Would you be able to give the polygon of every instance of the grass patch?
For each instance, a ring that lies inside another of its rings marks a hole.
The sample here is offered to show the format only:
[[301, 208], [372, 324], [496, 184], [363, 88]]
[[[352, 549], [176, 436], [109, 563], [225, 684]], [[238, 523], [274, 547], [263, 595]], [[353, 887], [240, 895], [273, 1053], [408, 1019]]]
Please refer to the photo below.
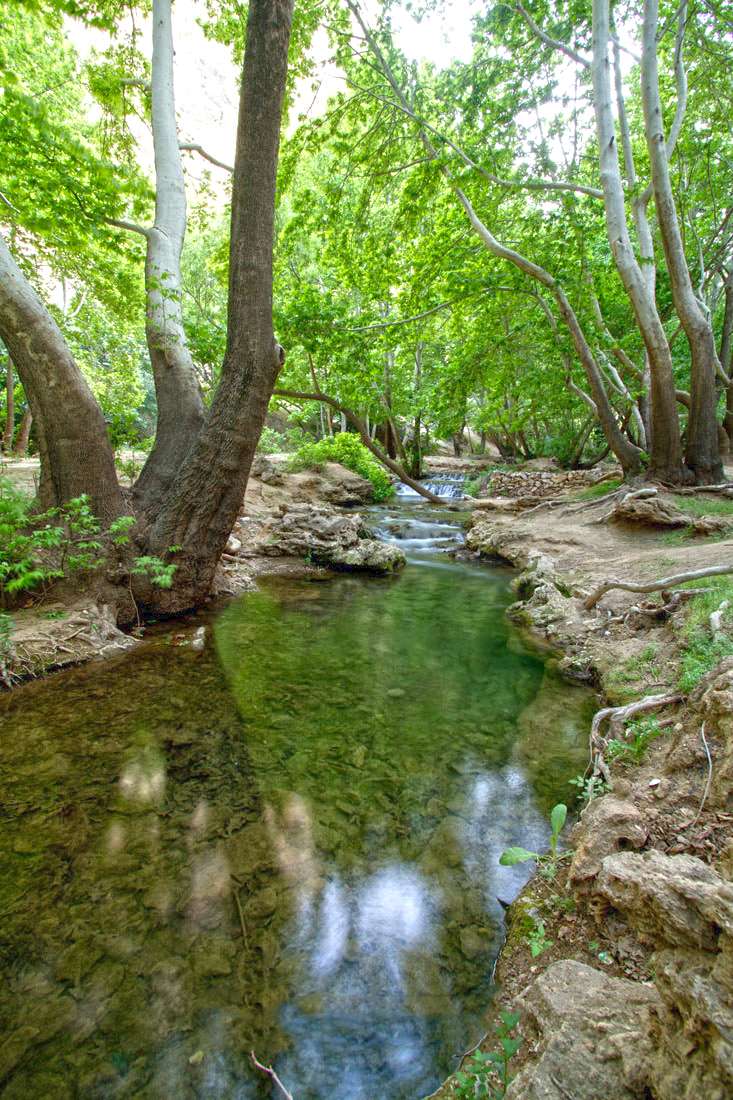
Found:
[[613, 478], [587, 487], [575, 494], [574, 499], [583, 501], [599, 499], [620, 488], [623, 482], [621, 478]]
[[660, 682], [663, 674], [661, 670], [656, 663], [660, 649], [659, 644], [651, 643], [638, 656], [630, 658], [614, 669], [606, 676], [606, 692], [613, 697], [613, 702], [625, 703], [633, 700], [638, 696], [641, 686], [648, 682]]
[[686, 545], [693, 540], [702, 545], [729, 540], [733, 526], [732, 527], [706, 535], [697, 534], [693, 526], [691, 526], [666, 532], [661, 538], [662, 544], [673, 546]]
[[683, 497], [675, 497], [675, 504], [682, 511], [695, 517], [700, 517], [708, 515], [725, 516], [730, 516], [733, 523], [733, 500], [728, 498], [695, 496], [685, 496]]
[[732, 604], [723, 614], [723, 627], [733, 627], [733, 579], [728, 577], [712, 577], [689, 583], [694, 587], [705, 587], [708, 591], [691, 599], [683, 632], [684, 650], [680, 668], [679, 689], [686, 693], [692, 691], [703, 678], [725, 657], [733, 655], [733, 637], [726, 634], [713, 639], [710, 632], [709, 617], [726, 598]]

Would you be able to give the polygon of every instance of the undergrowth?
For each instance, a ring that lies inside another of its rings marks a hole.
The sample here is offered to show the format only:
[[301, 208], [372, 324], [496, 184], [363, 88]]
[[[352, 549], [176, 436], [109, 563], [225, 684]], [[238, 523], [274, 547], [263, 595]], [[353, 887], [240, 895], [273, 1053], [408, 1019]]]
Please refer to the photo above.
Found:
[[389, 476], [356, 435], [349, 432], [342, 432], [331, 438], [325, 438], [317, 442], [305, 444], [298, 449], [289, 461], [289, 468], [294, 471], [302, 470], [307, 468], [318, 469], [328, 462], [338, 463], [367, 479], [372, 483], [375, 501], [382, 501], [393, 495], [394, 487]]
[[683, 642], [683, 654], [680, 667], [679, 690], [688, 694], [723, 658], [733, 655], [733, 636], [722, 631], [714, 638], [710, 631], [710, 615], [718, 609], [723, 601], [728, 600], [730, 605], [724, 612], [721, 625], [733, 631], [733, 579], [729, 577], [712, 577], [689, 583], [696, 588], [704, 587], [706, 591], [693, 598], [690, 602], [682, 634]]

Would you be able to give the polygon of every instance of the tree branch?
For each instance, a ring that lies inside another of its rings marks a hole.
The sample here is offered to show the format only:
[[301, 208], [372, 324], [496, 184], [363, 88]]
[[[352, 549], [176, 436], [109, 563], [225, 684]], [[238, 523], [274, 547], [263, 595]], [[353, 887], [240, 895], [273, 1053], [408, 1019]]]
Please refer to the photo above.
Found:
[[386, 455], [371, 438], [365, 420], [352, 410], [328, 395], [319, 391], [310, 392], [276, 388], [272, 396], [290, 398], [294, 400], [315, 400], [328, 405], [344, 415], [357, 430], [365, 447], [373, 454], [378, 461], [394, 474], [405, 484], [434, 504], [443, 506], [445, 501], [427, 489], [418, 481], [409, 476], [403, 467]]
[[194, 152], [217, 167], [221, 168], [230, 174], [233, 174], [235, 168], [219, 160], [210, 154], [198, 143], [179, 143], [179, 147], [181, 151], [187, 151]]
[[590, 68], [590, 61], [577, 52], [569, 46], [551, 37], [544, 32], [525, 9], [521, 3], [514, 4], [514, 10], [521, 15], [534, 35], [546, 45], [555, 50], [563, 53], [571, 59], [585, 68]]
[[103, 219], [105, 223], [115, 227], [141, 235], [147, 239], [150, 233], [150, 229], [129, 221], [122, 219], [117, 219], [106, 217]]

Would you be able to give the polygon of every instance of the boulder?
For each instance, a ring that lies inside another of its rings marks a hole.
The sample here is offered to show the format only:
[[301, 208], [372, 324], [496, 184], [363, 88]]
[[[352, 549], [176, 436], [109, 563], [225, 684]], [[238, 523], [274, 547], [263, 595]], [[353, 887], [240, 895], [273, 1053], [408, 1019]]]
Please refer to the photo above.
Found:
[[659, 1006], [659, 996], [653, 988], [644, 984], [611, 977], [589, 966], [573, 960], [563, 960], [553, 964], [518, 997], [516, 1008], [521, 1014], [520, 1031], [540, 1056], [524, 1067], [507, 1089], [505, 1100], [632, 1100], [644, 1098], [649, 1062], [652, 1052], [649, 1040], [650, 1010]]
[[573, 834], [575, 850], [570, 870], [570, 880], [577, 887], [586, 885], [599, 874], [604, 859], [612, 854], [628, 848], [640, 848], [647, 842], [649, 832], [641, 814], [632, 802], [608, 795], [590, 802]]
[[703, 951], [663, 950], [653, 956], [655, 983], [661, 995], [661, 1005], [652, 1013], [650, 1035], [654, 1050], [649, 1069], [649, 1082], [652, 1095], [660, 1100], [726, 1100], [733, 1095], [733, 956], [729, 940], [723, 951], [715, 955]]
[[318, 557], [334, 568], [346, 571], [360, 571], [387, 574], [399, 571], [406, 563], [405, 555], [397, 546], [374, 539], [360, 539], [356, 544], [348, 548], [338, 548]]
[[252, 549], [259, 554], [303, 557], [311, 554], [322, 556], [325, 552], [349, 548], [356, 545], [364, 531], [361, 517], [357, 514], [336, 513], [330, 508], [307, 503], [296, 502], [281, 506], [280, 512], [269, 517], [259, 530]]
[[668, 855], [654, 849], [642, 854], [623, 852], [605, 857], [595, 885], [595, 893], [613, 908], [623, 914], [640, 939], [657, 947], [663, 944], [715, 951], [721, 932], [733, 937], [733, 885], [722, 878], [714, 869], [695, 857], [686, 854]]

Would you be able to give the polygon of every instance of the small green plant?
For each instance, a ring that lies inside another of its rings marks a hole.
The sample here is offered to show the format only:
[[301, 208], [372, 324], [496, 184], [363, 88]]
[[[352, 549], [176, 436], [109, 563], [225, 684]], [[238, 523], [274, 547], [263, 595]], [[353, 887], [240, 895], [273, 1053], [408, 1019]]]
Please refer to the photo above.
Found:
[[569, 780], [569, 783], [576, 788], [576, 796], [578, 801], [584, 805], [606, 793], [610, 789], [607, 783], [601, 776], [595, 775], [588, 776], [580, 774]]
[[265, 426], [262, 430], [257, 447], [257, 453], [267, 455], [282, 452], [287, 449], [287, 443], [285, 435], [272, 428]]
[[[145, 555], [135, 558], [130, 572], [134, 575], [147, 576], [154, 586], [166, 589], [171, 589], [177, 564], [172, 562], [166, 562], [158, 556]], [[173, 554], [180, 550], [181, 546], [170, 546], [165, 553]]]
[[129, 458], [116, 458], [116, 466], [118, 470], [131, 484], [136, 480], [142, 468], [142, 464], [134, 456]]
[[503, 852], [499, 861], [501, 865], [510, 866], [529, 861], [533, 859], [549, 878], [554, 878], [558, 862], [571, 853], [567, 852], [558, 853], [559, 836], [565, 824], [567, 816], [567, 805], [560, 803], [553, 807], [550, 816], [551, 833], [550, 842], [550, 852], [543, 854], [531, 851], [521, 847], [510, 847]]
[[[715, 666], [722, 659], [733, 654], [733, 579], [725, 577], [697, 581], [694, 587], [704, 587], [708, 589], [705, 593], [694, 597], [690, 602], [683, 631], [684, 650], [680, 667], [679, 690], [688, 694]], [[723, 600], [728, 600], [730, 605], [723, 615], [723, 630], [715, 637], [711, 636], [709, 624], [710, 615], [719, 608]]]
[[607, 744], [607, 755], [609, 760], [623, 761], [627, 760], [639, 764], [645, 755], [651, 741], [660, 736], [662, 732], [658, 719], [652, 716], [628, 723], [626, 740], [610, 739]]
[[301, 446], [290, 459], [289, 468], [294, 471], [310, 468], [318, 469], [328, 461], [338, 463], [372, 482], [375, 501], [381, 501], [393, 495], [394, 489], [390, 478], [384, 469], [371, 454], [355, 433], [341, 432], [335, 436]]
[[553, 942], [546, 937], [546, 931], [544, 922], [540, 920], [536, 920], [533, 929], [527, 935], [527, 939], [532, 957], [535, 958], [542, 954], [547, 949], [552, 946]]
[[463, 1067], [456, 1075], [456, 1087], [453, 1095], [460, 1100], [503, 1100], [510, 1081], [510, 1062], [520, 1048], [521, 1040], [512, 1034], [519, 1023], [519, 1014], [502, 1011], [500, 1015], [500, 1022], [495, 1031], [495, 1036], [498, 1041], [498, 1049], [487, 1052], [481, 1051], [474, 1051]]

